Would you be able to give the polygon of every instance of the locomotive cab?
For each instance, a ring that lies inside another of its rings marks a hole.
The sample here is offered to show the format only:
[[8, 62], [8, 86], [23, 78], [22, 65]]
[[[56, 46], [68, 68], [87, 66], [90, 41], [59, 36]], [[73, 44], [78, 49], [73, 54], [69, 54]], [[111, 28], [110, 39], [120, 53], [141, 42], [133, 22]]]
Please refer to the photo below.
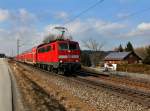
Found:
[[74, 72], [78, 70], [80, 70], [81, 66], [80, 61], [80, 51], [79, 44], [77, 42], [71, 41], [67, 40], [69, 41], [59, 41], [58, 44], [58, 55], [59, 65], [59, 69], [65, 72], [67, 71], [72, 72], [72, 71]]

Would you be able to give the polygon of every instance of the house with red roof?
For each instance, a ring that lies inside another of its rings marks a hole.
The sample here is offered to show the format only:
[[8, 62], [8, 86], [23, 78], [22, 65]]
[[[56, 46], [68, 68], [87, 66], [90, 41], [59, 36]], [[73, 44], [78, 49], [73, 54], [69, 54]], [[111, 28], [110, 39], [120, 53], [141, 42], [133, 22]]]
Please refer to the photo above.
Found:
[[141, 62], [141, 59], [136, 53], [132, 52], [112, 52], [108, 54], [104, 59], [105, 63], [110, 64], [136, 64]]

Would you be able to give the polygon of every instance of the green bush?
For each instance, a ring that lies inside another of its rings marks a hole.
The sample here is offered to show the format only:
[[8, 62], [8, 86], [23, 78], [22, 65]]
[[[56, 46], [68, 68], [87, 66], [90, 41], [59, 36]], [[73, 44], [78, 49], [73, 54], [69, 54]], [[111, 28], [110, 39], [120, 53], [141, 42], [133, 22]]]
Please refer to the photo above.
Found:
[[81, 53], [81, 63], [82, 65], [90, 67], [91, 66], [91, 62], [89, 54], [82, 52]]

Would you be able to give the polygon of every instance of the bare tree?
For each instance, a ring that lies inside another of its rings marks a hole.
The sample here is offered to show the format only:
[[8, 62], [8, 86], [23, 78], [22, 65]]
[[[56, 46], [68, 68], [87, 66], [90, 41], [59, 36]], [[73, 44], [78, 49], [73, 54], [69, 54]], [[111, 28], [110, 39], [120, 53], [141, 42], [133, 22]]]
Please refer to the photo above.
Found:
[[149, 47], [147, 46], [143, 47], [141, 47], [135, 48], [135, 52], [143, 59], [147, 56], [147, 51], [145, 50]]
[[103, 48], [104, 44], [97, 41], [91, 38], [85, 41], [81, 41], [83, 42], [83, 46], [88, 49], [92, 51], [92, 54], [90, 56], [92, 64], [94, 67], [99, 64], [99, 63], [102, 58], [101, 49]]
[[105, 44], [100, 43], [95, 40], [91, 38], [87, 39], [89, 40], [83, 41], [82, 41], [85, 48], [88, 48], [89, 50], [96, 51], [101, 51], [101, 50], [104, 45]]

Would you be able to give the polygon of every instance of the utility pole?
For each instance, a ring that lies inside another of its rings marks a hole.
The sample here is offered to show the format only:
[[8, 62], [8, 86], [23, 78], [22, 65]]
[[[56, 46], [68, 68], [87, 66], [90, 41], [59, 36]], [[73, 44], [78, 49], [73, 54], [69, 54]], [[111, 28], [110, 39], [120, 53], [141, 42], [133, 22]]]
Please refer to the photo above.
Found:
[[11, 55], [13, 58], [14, 55], [13, 48], [12, 51]]
[[21, 40], [17, 39], [17, 55], [19, 55], [19, 53], [20, 41]]

